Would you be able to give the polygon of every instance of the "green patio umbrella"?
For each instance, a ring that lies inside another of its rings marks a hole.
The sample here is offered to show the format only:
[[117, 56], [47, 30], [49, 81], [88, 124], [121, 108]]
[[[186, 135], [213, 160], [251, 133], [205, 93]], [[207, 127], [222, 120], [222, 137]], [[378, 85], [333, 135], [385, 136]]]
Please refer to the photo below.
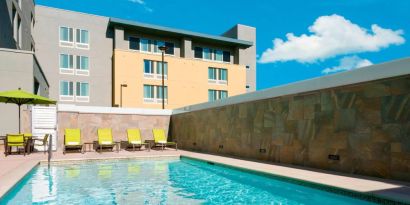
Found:
[[21, 105], [26, 104], [56, 104], [56, 101], [37, 95], [24, 91], [20, 88], [17, 90], [15, 90], [0, 92], [0, 102], [7, 103], [12, 103], [17, 104], [19, 108], [18, 112], [19, 118], [19, 132], [21, 132], [20, 125], [20, 111]]

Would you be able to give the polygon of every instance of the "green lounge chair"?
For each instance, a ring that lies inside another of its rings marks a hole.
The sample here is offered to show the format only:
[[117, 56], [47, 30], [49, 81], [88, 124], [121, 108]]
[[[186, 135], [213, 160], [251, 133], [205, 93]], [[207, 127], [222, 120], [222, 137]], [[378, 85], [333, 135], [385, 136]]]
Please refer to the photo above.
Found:
[[176, 151], [177, 149], [177, 143], [175, 142], [168, 142], [167, 139], [167, 135], [166, 137], [164, 129], [153, 129], [153, 133], [155, 146], [160, 146], [162, 151], [168, 145], [175, 146]]
[[23, 147], [24, 153], [24, 157], [26, 153], [26, 142], [24, 138], [24, 134], [7, 134], [6, 139], [6, 145], [5, 156], [6, 156], [12, 152], [12, 147], [16, 147], [18, 152], [19, 152], [19, 147]]
[[81, 133], [80, 129], [65, 129], [65, 139], [64, 143], [63, 154], [65, 154], [67, 149], [79, 149], [83, 154], [83, 145], [81, 142]]
[[142, 142], [141, 133], [140, 134], [140, 129], [127, 129], [128, 146], [132, 146], [133, 147], [133, 151], [135, 151], [135, 147], [141, 149], [142, 145], [144, 145], [146, 149], [148, 143], [146, 143]]
[[100, 148], [100, 152], [102, 152], [102, 149], [105, 148], [111, 148], [112, 151], [115, 145], [116, 145], [113, 140], [112, 132], [110, 128], [99, 128], [98, 131], [98, 145], [97, 149]]

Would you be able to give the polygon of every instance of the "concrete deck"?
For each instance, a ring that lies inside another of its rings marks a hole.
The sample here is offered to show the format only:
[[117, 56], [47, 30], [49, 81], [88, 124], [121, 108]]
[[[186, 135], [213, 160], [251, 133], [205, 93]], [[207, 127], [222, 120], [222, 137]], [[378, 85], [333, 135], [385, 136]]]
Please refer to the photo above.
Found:
[[[131, 152], [127, 151], [98, 153], [94, 152], [88, 152], [84, 154], [76, 153], [69, 153], [65, 155], [59, 152], [53, 153], [53, 161], [79, 160], [90, 159], [130, 158], [149, 157], [177, 157], [184, 156], [246, 169], [282, 176], [288, 177], [315, 183], [341, 188], [358, 192], [366, 193], [394, 200], [410, 203], [410, 184], [402, 182], [352, 175], [344, 175], [334, 172], [327, 172], [320, 170], [316, 170], [299, 167], [294, 167], [250, 161], [214, 155], [191, 152], [187, 151], [169, 149], [164, 151], [151, 150], [150, 152], [146, 151], [139, 151]], [[26, 174], [35, 166], [41, 162], [47, 160], [47, 156], [42, 153], [36, 153], [27, 156], [19, 155], [14, 155], [6, 157], [3, 154], [0, 158], [0, 197], [6, 193], [11, 188]]]

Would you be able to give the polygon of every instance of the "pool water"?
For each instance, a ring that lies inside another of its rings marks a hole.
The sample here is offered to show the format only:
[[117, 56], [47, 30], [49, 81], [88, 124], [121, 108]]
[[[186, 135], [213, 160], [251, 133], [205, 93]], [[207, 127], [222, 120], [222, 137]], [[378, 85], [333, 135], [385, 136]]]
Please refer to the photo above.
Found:
[[28, 175], [0, 200], [0, 204], [85, 204], [89, 205], [96, 204], [285, 204], [289, 205], [298, 204], [330, 204], [334, 205], [349, 204], [361, 205], [372, 203], [357, 199], [295, 184], [260, 175], [189, 159], [188, 158], [175, 159], [123, 160], [95, 161], [89, 161], [81, 163], [52, 165], [50, 169], [46, 166], [40, 165], [33, 169]]

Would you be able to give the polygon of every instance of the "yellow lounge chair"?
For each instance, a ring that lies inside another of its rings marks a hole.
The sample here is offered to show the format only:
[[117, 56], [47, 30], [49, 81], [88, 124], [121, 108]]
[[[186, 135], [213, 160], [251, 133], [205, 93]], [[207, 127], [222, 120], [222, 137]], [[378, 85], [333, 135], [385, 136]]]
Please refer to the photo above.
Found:
[[17, 151], [19, 152], [19, 147], [23, 147], [24, 153], [24, 157], [26, 153], [26, 142], [24, 138], [24, 134], [7, 134], [6, 139], [6, 143], [5, 141], [6, 146], [5, 155], [6, 156], [12, 152], [12, 147], [17, 147]]
[[83, 154], [83, 145], [81, 142], [81, 133], [80, 129], [65, 129], [65, 139], [64, 143], [63, 154], [65, 154], [67, 149], [67, 148], [72, 149], [79, 149]]
[[113, 140], [112, 132], [110, 128], [99, 128], [98, 131], [98, 145], [97, 149], [100, 148], [100, 152], [102, 152], [103, 147], [107, 147], [112, 149], [110, 150], [113, 150], [115, 144]]
[[164, 129], [153, 129], [153, 133], [155, 146], [160, 146], [162, 151], [168, 145], [175, 146], [176, 151], [177, 149], [177, 143], [175, 142], [168, 142], [167, 139], [167, 135], [166, 137]]
[[135, 147], [141, 149], [142, 145], [144, 145], [146, 149], [148, 143], [146, 143], [142, 142], [141, 133], [140, 134], [140, 129], [127, 129], [128, 146], [132, 146], [133, 147], [133, 151], [135, 151]]

